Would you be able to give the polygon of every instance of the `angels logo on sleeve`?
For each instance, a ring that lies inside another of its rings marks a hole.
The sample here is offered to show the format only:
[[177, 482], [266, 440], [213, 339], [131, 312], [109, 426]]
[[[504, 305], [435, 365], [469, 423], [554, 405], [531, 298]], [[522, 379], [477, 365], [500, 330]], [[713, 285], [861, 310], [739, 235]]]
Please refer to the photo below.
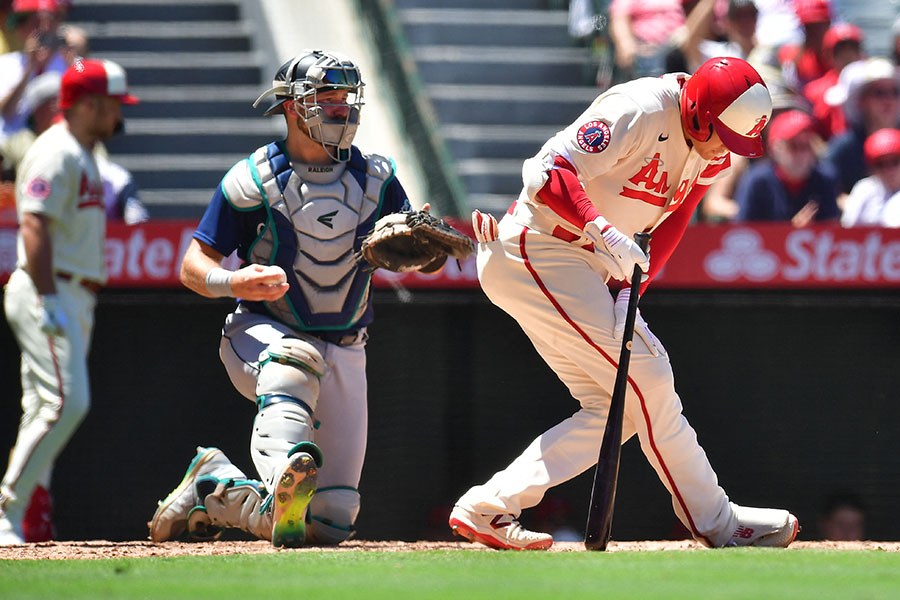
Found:
[[40, 177], [36, 177], [29, 182], [26, 188], [26, 194], [31, 197], [42, 200], [44, 200], [49, 197], [52, 187], [50, 182]]
[[598, 153], [604, 150], [609, 145], [610, 137], [610, 130], [607, 124], [601, 121], [595, 120], [586, 123], [579, 128], [576, 137], [577, 142], [580, 148], [586, 152], [591, 153]]

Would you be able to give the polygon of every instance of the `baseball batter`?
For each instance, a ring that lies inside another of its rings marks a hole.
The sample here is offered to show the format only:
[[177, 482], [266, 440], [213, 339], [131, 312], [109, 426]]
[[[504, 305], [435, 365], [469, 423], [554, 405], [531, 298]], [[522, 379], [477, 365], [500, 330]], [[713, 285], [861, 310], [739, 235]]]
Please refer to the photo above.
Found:
[[[640, 79], [614, 87], [598, 97], [576, 121], [548, 141], [523, 167], [524, 190], [497, 227], [488, 215], [473, 214], [479, 244], [477, 264], [480, 283], [490, 300], [516, 319], [535, 347], [580, 403], [581, 409], [534, 440], [518, 458], [484, 484], [473, 487], [458, 500], [448, 522], [456, 533], [494, 548], [545, 549], [552, 545], [551, 535], [526, 530], [516, 521], [522, 510], [537, 505], [547, 490], [574, 477], [596, 464], [612, 392], [630, 288], [625, 284], [638, 264], [647, 276], [642, 292], [676, 247], [694, 210], [709, 185], [728, 170], [731, 152], [750, 157], [762, 155], [761, 131], [772, 113], [769, 92], [758, 74], [745, 60], [717, 57], [703, 64], [694, 75], [676, 74]], [[671, 496], [675, 513], [696, 539], [707, 546], [748, 545], [788, 546], [797, 534], [798, 521], [789, 511], [743, 507], [729, 501], [684, 415], [666, 351], [638, 314], [626, 393], [623, 441], [637, 434], [643, 451]], [[651, 259], [631, 240], [636, 232], [653, 232]]]
[[22, 415], [15, 446], [0, 488], [0, 544], [22, 543], [21, 521], [36, 483], [49, 469], [86, 414], [90, 405], [87, 357], [93, 326], [97, 290], [105, 281], [104, 243], [105, 239], [105, 213], [102, 183], [93, 151], [98, 141], [111, 137], [122, 126], [121, 103], [134, 104], [138, 99], [126, 92], [125, 71], [111, 61], [84, 60], [74, 63], [62, 76], [59, 103], [65, 117], [38, 137], [29, 149], [17, 171], [16, 197], [19, 226], [17, 242], [17, 267], [6, 284], [4, 303], [6, 317], [21, 349]]
[[[339, 543], [351, 537], [360, 505], [358, 485], [364, 459], [367, 426], [366, 327], [372, 321], [371, 270], [357, 260], [361, 241], [379, 218], [410, 207], [390, 158], [364, 153], [351, 144], [359, 122], [363, 85], [357, 65], [338, 55], [314, 49], [280, 66], [271, 88], [256, 101], [275, 95], [267, 114], [284, 114], [288, 138], [259, 148], [224, 175], [181, 263], [183, 284], [205, 297], [230, 296], [239, 298], [236, 310], [226, 317], [219, 354], [236, 389], [259, 407], [251, 435], [250, 452], [261, 481], [248, 478], [216, 448], [200, 448], [179, 485], [159, 506], [150, 523], [150, 538], [156, 542], [175, 538], [186, 531], [193, 538], [215, 538], [224, 527], [238, 527], [278, 546]], [[233, 273], [222, 268], [221, 261], [235, 250], [246, 265]]]

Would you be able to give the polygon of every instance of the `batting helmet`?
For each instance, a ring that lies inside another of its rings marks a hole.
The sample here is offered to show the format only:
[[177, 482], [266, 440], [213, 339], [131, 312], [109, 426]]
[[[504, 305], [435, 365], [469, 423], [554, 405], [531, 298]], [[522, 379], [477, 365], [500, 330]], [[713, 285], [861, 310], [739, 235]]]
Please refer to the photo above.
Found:
[[892, 128], [885, 128], [872, 133], [866, 140], [864, 144], [864, 155], [867, 162], [871, 164], [883, 157], [893, 155], [900, 155], [900, 130]]
[[[308, 50], [280, 66], [275, 75], [271, 88], [259, 96], [252, 106], [257, 107], [267, 96], [274, 96], [264, 115], [284, 114], [284, 101], [292, 101], [308, 130], [310, 138], [322, 144], [335, 160], [344, 161], [349, 158], [349, 149], [359, 123], [360, 110], [363, 104], [363, 84], [358, 67], [350, 60], [337, 54], [318, 50]], [[317, 94], [329, 90], [346, 90], [348, 94], [346, 102], [340, 103], [349, 107], [347, 115], [338, 119], [329, 118]]]
[[742, 156], [759, 158], [763, 153], [763, 144], [760, 134], [771, 115], [772, 101], [766, 85], [756, 70], [747, 62], [738, 58], [717, 57], [707, 60], [687, 81], [681, 91], [681, 110], [683, 126], [691, 137], [699, 141], [707, 141], [715, 130], [728, 150]]

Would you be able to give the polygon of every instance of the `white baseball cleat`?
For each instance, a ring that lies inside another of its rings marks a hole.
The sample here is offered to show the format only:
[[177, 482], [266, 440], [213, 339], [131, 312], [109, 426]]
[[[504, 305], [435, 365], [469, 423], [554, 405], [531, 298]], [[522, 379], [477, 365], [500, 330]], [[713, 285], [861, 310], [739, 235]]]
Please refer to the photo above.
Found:
[[25, 543], [21, 527], [15, 527], [13, 522], [2, 513], [0, 513], [0, 546], [6, 546], [23, 544]]
[[179, 484], [165, 499], [161, 500], [149, 524], [150, 538], [153, 542], [158, 543], [176, 538], [187, 529], [190, 511], [202, 502], [195, 485], [199, 477], [214, 475], [233, 476], [243, 476], [218, 447], [198, 447], [196, 455], [190, 463], [184, 476]]
[[745, 507], [734, 505], [734, 511], [738, 521], [738, 525], [726, 546], [748, 546], [779, 547], [786, 548], [793, 542], [799, 530], [799, 523], [797, 518], [787, 510]]
[[449, 526], [455, 534], [474, 542], [478, 542], [492, 548], [498, 549], [521, 550], [545, 550], [551, 547], [554, 540], [550, 534], [535, 532], [526, 529], [510, 514], [500, 514], [488, 515], [474, 513], [455, 505], [449, 517]]

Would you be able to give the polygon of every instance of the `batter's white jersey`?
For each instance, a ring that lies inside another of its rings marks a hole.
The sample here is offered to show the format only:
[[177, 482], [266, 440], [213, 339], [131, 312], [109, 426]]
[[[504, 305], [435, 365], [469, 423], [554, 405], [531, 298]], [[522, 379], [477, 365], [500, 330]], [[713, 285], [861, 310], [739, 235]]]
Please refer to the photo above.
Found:
[[[54, 269], [88, 280], [104, 283], [106, 278], [105, 271], [104, 248], [106, 219], [103, 198], [103, 185], [94, 157], [73, 137], [65, 123], [57, 123], [37, 138], [26, 154], [18, 170], [16, 185], [17, 212], [20, 221], [24, 212], [43, 214], [51, 218], [50, 232], [52, 240]], [[25, 263], [24, 247], [20, 234], [17, 245], [18, 266], [22, 267]]]
[[620, 231], [630, 236], [637, 232], [651, 232], [677, 209], [696, 186], [706, 186], [724, 175], [730, 166], [730, 153], [709, 162], [702, 158], [686, 141], [682, 132], [679, 99], [683, 76], [671, 74], [658, 78], [643, 78], [612, 88], [597, 98], [580, 117], [545, 143], [540, 152], [522, 165], [525, 186], [516, 209], [516, 222], [535, 230], [551, 234], [559, 226], [577, 238], [573, 243], [583, 245], [590, 242], [579, 229], [555, 213], [536, 197], [556, 156], [562, 156], [576, 168], [586, 193], [601, 215]]

